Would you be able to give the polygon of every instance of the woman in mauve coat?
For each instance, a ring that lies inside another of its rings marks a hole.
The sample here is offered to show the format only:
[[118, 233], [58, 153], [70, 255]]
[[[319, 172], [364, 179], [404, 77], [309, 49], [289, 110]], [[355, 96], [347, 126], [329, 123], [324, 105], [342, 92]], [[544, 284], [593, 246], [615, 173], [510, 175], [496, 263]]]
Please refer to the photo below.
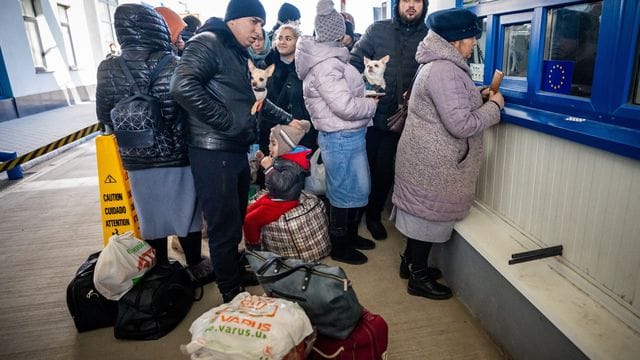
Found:
[[418, 47], [415, 59], [421, 64], [412, 90], [405, 127], [399, 142], [397, 153], [392, 217], [399, 231], [407, 237], [407, 244], [400, 268], [400, 276], [409, 279], [408, 292], [413, 295], [436, 299], [446, 299], [452, 296], [451, 289], [435, 281], [443, 274], [437, 269], [428, 267], [428, 257], [432, 244], [445, 242], [450, 238], [455, 222], [464, 218], [467, 214], [473, 201], [483, 153], [482, 136], [485, 129], [499, 122], [504, 100], [501, 94], [477, 88], [471, 78], [470, 69], [466, 61], [471, 55], [481, 30], [477, 25], [477, 16], [465, 9], [449, 9], [432, 13], [426, 21], [430, 31]]

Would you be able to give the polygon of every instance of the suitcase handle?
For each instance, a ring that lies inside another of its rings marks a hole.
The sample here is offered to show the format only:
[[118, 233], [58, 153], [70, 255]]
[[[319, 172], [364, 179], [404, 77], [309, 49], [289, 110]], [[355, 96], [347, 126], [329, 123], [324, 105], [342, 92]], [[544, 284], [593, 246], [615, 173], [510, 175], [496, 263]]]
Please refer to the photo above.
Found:
[[335, 352], [332, 354], [326, 354], [321, 351], [316, 347], [314, 345], [313, 350], [314, 351], [324, 358], [327, 359], [335, 359], [340, 353], [344, 351], [344, 347], [342, 346]]

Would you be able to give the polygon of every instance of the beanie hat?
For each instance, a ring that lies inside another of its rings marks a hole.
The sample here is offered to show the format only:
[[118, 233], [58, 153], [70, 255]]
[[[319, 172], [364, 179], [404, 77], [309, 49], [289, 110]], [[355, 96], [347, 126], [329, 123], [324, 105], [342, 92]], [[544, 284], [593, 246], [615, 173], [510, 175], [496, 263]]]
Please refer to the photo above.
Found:
[[350, 36], [354, 41], [355, 39], [354, 26], [351, 22], [347, 21], [345, 21], [345, 34]]
[[224, 22], [240, 18], [249, 17], [257, 17], [262, 19], [264, 24], [266, 21], [266, 14], [265, 10], [263, 6], [259, 0], [230, 0], [227, 7], [226, 12], [224, 19]]
[[275, 139], [278, 145], [278, 150], [276, 156], [280, 156], [293, 150], [311, 126], [310, 122], [306, 120], [302, 120], [298, 122], [302, 125], [302, 129], [295, 126], [287, 125], [276, 125], [271, 130], [271, 134]]
[[186, 30], [187, 30], [193, 33], [201, 26], [201, 22], [196, 16], [192, 15], [188, 15], [183, 18], [183, 20], [187, 25]]
[[187, 25], [180, 17], [178, 14], [171, 9], [166, 7], [158, 7], [154, 9], [164, 18], [170, 32], [171, 42], [176, 44], [178, 37], [182, 31]]
[[427, 19], [426, 24], [428, 28], [436, 33], [449, 42], [475, 37], [481, 34], [482, 31], [477, 22], [477, 16], [469, 10], [462, 8], [456, 8], [452, 9], [449, 9], [437, 11], [431, 14]]
[[316, 41], [321, 42], [333, 42], [341, 40], [344, 37], [346, 30], [345, 22], [341, 14], [336, 11], [332, 0], [319, 0], [317, 4], [317, 12], [314, 24], [315, 26]]
[[278, 12], [278, 22], [283, 23], [295, 21], [299, 20], [301, 18], [301, 14], [297, 7], [291, 4], [284, 2]]

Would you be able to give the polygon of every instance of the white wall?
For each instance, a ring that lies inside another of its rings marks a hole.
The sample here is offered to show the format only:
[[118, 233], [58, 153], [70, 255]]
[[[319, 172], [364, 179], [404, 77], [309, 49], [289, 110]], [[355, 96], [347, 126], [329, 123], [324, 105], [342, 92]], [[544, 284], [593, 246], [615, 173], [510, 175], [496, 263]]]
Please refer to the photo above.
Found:
[[[14, 98], [60, 90], [70, 89], [75, 101], [79, 100], [73, 89], [79, 86], [95, 85], [95, 75], [99, 59], [105, 58], [103, 53], [95, 57], [91, 43], [99, 43], [99, 33], [96, 27], [90, 32], [83, 0], [40, 0], [40, 4], [42, 12], [38, 17], [38, 24], [46, 61], [46, 73], [36, 73], [35, 66], [33, 62], [23, 21], [19, 1], [6, 1], [2, 3], [3, 9], [0, 13], [0, 42]], [[66, 53], [57, 11], [57, 3], [70, 6], [68, 14], [71, 28], [77, 64], [77, 70], [69, 70], [69, 59], [71, 55]], [[94, 0], [86, 2], [93, 5]], [[94, 14], [96, 8], [92, 6]]]
[[640, 220], [640, 161], [635, 160], [510, 124], [500, 124], [485, 133], [485, 159], [477, 190], [477, 199], [542, 247], [557, 245], [564, 245], [563, 260], [583, 278], [600, 289], [605, 295], [603, 299], [610, 297], [636, 315], [633, 322], [640, 324]]

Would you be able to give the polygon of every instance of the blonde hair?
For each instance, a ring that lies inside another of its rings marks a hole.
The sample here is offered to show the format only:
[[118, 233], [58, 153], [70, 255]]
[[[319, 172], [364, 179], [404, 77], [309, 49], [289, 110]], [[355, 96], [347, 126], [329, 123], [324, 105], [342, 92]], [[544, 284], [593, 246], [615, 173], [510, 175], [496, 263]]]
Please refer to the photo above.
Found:
[[287, 22], [283, 24], [275, 31], [275, 32], [273, 36], [272, 43], [272, 48], [275, 49], [277, 48], [278, 38], [280, 34], [280, 33], [283, 29], [287, 29], [291, 31], [294, 35], [297, 41], [302, 35], [302, 33], [298, 26], [296, 22]]

